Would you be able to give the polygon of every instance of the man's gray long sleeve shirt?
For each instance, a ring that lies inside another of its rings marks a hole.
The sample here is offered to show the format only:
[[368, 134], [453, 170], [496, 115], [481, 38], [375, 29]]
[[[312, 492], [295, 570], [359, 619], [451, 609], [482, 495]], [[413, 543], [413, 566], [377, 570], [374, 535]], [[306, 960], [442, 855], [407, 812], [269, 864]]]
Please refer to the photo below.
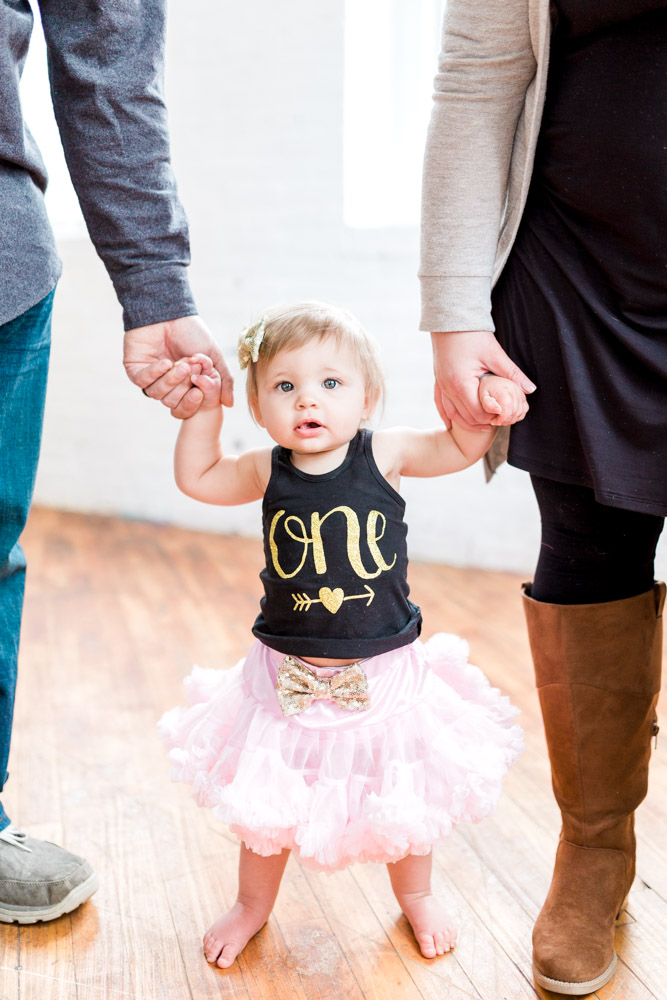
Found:
[[[47, 47], [52, 101], [69, 169], [94, 246], [105, 264], [123, 308], [126, 329], [196, 313], [188, 281], [189, 247], [187, 224], [171, 168], [166, 114], [163, 98], [165, 0], [39, 0]], [[36, 303], [54, 287], [61, 268], [44, 205], [46, 173], [40, 153], [23, 120], [18, 86], [34, 20], [27, 0], [0, 0], [0, 324], [11, 320]]]

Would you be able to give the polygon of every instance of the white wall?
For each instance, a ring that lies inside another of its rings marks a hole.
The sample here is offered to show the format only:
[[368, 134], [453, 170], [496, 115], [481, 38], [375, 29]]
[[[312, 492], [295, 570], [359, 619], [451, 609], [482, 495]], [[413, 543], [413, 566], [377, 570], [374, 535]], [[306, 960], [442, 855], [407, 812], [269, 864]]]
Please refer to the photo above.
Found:
[[[173, 0], [170, 12], [168, 91], [174, 158], [182, 197], [190, 219], [193, 250], [192, 280], [200, 310], [231, 359], [239, 330], [271, 303], [298, 297], [323, 297], [343, 304], [354, 311], [382, 342], [389, 390], [385, 421], [427, 426], [437, 420], [432, 402], [428, 336], [418, 332], [417, 231], [411, 228], [369, 231], [346, 229], [342, 222], [343, 0], [294, 0], [287, 6], [263, 0], [213, 6], [208, 0]], [[121, 313], [103, 269], [86, 240], [69, 240], [61, 244], [65, 272], [56, 298], [53, 359], [36, 501], [69, 509], [113, 513], [172, 522], [207, 530], [256, 534], [260, 525], [257, 505], [235, 509], [206, 508], [180, 495], [171, 481], [171, 452], [177, 424], [158, 405], [144, 399], [125, 378], [121, 365]], [[446, 479], [406, 482], [412, 555], [458, 564], [529, 571], [538, 548], [538, 517], [526, 476], [506, 466], [487, 488], [479, 467]], [[236, 450], [265, 440], [245, 412], [242, 377], [238, 377], [237, 406], [226, 418], [225, 436]]]

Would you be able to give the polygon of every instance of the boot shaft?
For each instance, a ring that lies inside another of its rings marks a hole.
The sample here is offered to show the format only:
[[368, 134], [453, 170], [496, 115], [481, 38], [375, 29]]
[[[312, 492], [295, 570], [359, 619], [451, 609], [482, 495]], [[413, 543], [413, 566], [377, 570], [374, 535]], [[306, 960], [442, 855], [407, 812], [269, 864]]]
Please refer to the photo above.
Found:
[[620, 601], [585, 605], [555, 605], [533, 601], [526, 592], [524, 604], [551, 766], [554, 792], [563, 816], [563, 838], [577, 845], [593, 847], [617, 847], [634, 854], [632, 814], [646, 795], [651, 742], [656, 730], [656, 706], [660, 683], [662, 643], [661, 615], [665, 597], [665, 584], [656, 584], [650, 592]]

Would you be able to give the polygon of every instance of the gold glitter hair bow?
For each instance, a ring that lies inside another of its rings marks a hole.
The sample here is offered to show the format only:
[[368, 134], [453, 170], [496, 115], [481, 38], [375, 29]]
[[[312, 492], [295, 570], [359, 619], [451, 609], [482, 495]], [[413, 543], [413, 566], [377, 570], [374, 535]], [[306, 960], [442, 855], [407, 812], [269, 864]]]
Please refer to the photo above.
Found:
[[351, 711], [367, 710], [370, 706], [370, 698], [367, 678], [359, 663], [352, 664], [331, 677], [318, 677], [304, 664], [288, 655], [284, 659], [279, 669], [276, 682], [277, 697], [284, 716], [290, 716], [302, 712], [316, 700], [332, 700], [341, 708]]
[[259, 354], [259, 350], [265, 334], [267, 320], [267, 316], [263, 316], [253, 325], [245, 328], [242, 332], [238, 345], [238, 358], [241, 369], [245, 369], [251, 362], [256, 364]]

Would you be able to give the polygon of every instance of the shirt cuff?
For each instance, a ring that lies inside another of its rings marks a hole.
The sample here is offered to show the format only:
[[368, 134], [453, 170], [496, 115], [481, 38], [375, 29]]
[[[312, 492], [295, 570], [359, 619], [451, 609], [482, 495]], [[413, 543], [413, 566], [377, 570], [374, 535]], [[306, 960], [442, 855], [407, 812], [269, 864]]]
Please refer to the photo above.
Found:
[[491, 315], [491, 288], [492, 280], [490, 276], [437, 276], [425, 275], [420, 277], [422, 304], [420, 329], [432, 332], [461, 331], [477, 331], [482, 330], [494, 332], [495, 328]]
[[186, 265], [167, 263], [144, 268], [134, 268], [111, 276], [117, 296], [123, 307], [123, 323], [126, 330], [197, 314], [197, 310], [189, 282]]

